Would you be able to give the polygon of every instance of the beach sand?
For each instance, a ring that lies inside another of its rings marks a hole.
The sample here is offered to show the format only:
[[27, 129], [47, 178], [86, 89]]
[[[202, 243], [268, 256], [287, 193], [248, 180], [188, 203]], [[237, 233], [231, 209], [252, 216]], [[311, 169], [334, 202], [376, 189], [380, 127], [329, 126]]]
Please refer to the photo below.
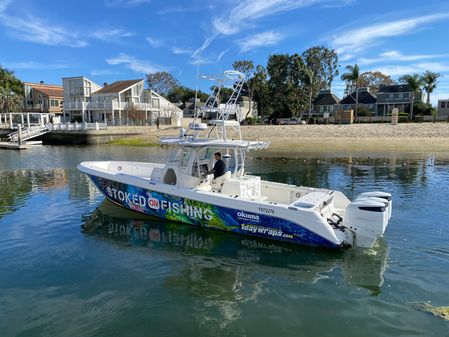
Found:
[[[422, 123], [390, 125], [386, 124], [321, 125], [288, 125], [284, 126], [274, 125], [265, 125], [245, 126], [241, 127], [243, 138], [249, 140], [262, 140], [271, 142], [270, 147], [265, 151], [288, 152], [388, 152], [449, 152], [449, 123]], [[158, 142], [159, 137], [170, 135], [176, 136], [180, 133], [178, 128], [168, 128], [155, 130], [146, 136], [149, 142]]]

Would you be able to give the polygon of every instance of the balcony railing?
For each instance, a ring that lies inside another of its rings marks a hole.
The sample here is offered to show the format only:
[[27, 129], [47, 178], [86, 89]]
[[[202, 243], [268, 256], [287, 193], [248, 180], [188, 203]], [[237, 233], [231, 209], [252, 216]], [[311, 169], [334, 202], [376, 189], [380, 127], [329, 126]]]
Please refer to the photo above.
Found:
[[84, 130], [103, 130], [107, 129], [107, 124], [105, 123], [101, 123], [97, 122], [93, 123], [78, 123], [74, 122], [76, 123], [68, 123], [50, 124], [48, 125], [51, 131], [52, 130], [67, 130], [71, 131]]
[[119, 102], [121, 103], [115, 102], [65, 102], [64, 107], [67, 110], [123, 110], [127, 109], [146, 110], [159, 110], [159, 107], [153, 106], [149, 103], [137, 103]]

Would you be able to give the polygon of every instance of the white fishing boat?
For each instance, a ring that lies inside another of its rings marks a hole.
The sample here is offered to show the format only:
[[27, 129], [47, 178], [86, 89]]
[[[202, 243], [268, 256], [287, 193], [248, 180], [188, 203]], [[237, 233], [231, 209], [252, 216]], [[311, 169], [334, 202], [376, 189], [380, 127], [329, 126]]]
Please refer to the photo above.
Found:
[[[197, 118], [190, 124], [188, 131], [181, 129], [178, 137], [163, 138], [159, 141], [170, 149], [166, 164], [122, 161], [97, 161], [80, 163], [77, 168], [88, 175], [100, 191], [111, 201], [126, 208], [149, 215], [199, 226], [294, 243], [332, 247], [352, 246], [371, 247], [385, 231], [391, 216], [392, 204], [391, 194], [378, 191], [362, 193], [351, 202], [342, 192], [332, 190], [298, 186], [262, 180], [259, 176], [245, 174], [245, 159], [247, 151], [264, 149], [270, 146], [268, 142], [243, 140], [240, 128], [241, 115], [237, 101], [245, 82], [244, 74], [236, 71], [225, 71], [223, 77], [217, 79], [217, 84], [202, 109], [197, 115], [206, 116], [209, 111], [217, 112], [217, 118], [209, 122], [210, 127]], [[221, 152], [226, 169], [224, 174], [215, 178], [211, 172], [216, 161], [213, 155]], [[225, 105], [219, 105], [220, 91], [227, 82], [233, 85], [234, 91]]]

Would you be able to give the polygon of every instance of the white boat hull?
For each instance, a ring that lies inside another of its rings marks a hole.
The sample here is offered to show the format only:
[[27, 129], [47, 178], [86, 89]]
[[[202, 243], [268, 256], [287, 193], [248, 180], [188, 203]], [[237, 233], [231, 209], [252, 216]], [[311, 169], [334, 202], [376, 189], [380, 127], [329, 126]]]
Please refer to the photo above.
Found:
[[[300, 198], [296, 202], [289, 204], [284, 204], [263, 200], [256, 200], [191, 188], [185, 188], [153, 181], [150, 177], [143, 175], [144, 171], [148, 172], [158, 166], [149, 167], [152, 164], [124, 162], [87, 162], [79, 164], [78, 169], [87, 174], [100, 191], [111, 201], [116, 204], [131, 210], [152, 216], [193, 225], [297, 244], [330, 247], [334, 248], [354, 245], [357, 240], [355, 233], [358, 229], [350, 229], [343, 226], [332, 226], [323, 214], [329, 211], [328, 206], [325, 201], [319, 206], [312, 207]], [[370, 247], [386, 228], [382, 228], [381, 233], [374, 234], [371, 241], [356, 245]], [[325, 195], [327, 193], [312, 189], [308, 195]], [[339, 192], [321, 190], [333, 194], [341, 200], [345, 197]], [[345, 204], [350, 205], [350, 201], [345, 198]], [[353, 212], [358, 212], [359, 207], [355, 207]], [[370, 215], [379, 212], [366, 212]], [[381, 214], [387, 214], [388, 208]], [[368, 205], [372, 201], [365, 201]], [[366, 223], [370, 228], [372, 224]], [[356, 226], [355, 222], [350, 224]]]

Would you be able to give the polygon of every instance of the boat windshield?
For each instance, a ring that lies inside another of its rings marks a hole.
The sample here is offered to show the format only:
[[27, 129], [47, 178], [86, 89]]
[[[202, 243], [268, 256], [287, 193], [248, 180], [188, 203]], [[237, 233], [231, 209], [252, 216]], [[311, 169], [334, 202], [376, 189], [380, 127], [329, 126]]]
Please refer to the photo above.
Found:
[[182, 158], [181, 166], [182, 168], [186, 168], [188, 165], [190, 158], [191, 154], [193, 153], [194, 155], [195, 151], [191, 148], [186, 147], [186, 148], [183, 149]]
[[174, 147], [170, 152], [168, 158], [168, 162], [174, 163], [175, 162], [179, 162], [181, 157], [182, 151], [182, 149], [178, 147]]

